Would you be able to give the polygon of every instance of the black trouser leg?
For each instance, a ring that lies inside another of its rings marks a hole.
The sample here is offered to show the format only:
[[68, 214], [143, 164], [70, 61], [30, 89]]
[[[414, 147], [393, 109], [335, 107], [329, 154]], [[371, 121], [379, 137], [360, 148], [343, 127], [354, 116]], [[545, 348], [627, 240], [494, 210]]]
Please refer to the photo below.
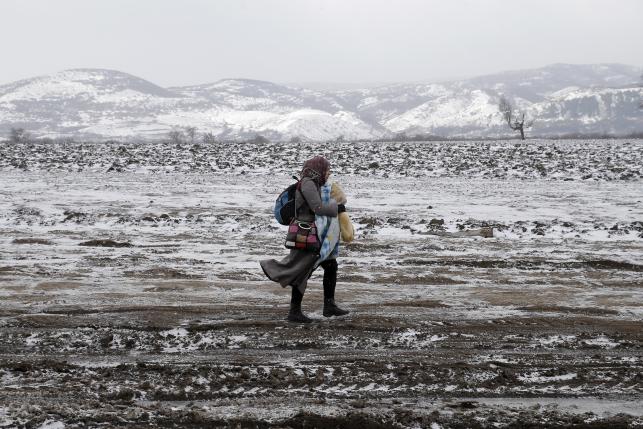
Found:
[[292, 287], [291, 299], [290, 310], [287, 319], [288, 321], [298, 323], [310, 323], [314, 320], [309, 318], [304, 314], [302, 313], [301, 306], [303, 295], [298, 289], [297, 287]]
[[291, 299], [291, 306], [300, 307], [303, 299], [303, 295], [298, 289], [298, 288], [293, 286], [292, 288]]
[[325, 317], [340, 316], [347, 315], [349, 311], [340, 308], [335, 304], [334, 295], [336, 285], [338, 265], [336, 260], [332, 259], [323, 262], [321, 265], [324, 269], [324, 276], [323, 280], [324, 292], [324, 305], [323, 314]]
[[335, 287], [336, 287], [338, 266], [336, 259], [330, 259], [321, 263], [321, 265], [324, 270], [323, 282], [324, 296], [324, 300], [330, 299], [334, 299]]

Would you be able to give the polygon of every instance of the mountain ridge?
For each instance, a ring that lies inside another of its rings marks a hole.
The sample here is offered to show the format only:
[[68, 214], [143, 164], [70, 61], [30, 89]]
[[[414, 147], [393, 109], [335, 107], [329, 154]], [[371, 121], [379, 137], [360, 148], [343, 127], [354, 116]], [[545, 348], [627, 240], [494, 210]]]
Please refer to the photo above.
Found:
[[310, 140], [385, 138], [397, 134], [429, 134], [447, 137], [489, 137], [511, 135], [497, 108], [498, 97], [505, 96], [536, 122], [529, 134], [542, 136], [575, 133], [625, 134], [643, 131], [643, 112], [639, 108], [643, 94], [640, 79], [642, 69], [622, 64], [594, 64], [576, 65], [559, 63], [536, 69], [516, 70], [439, 83], [400, 83], [369, 88], [326, 91], [302, 88], [254, 79], [229, 78], [203, 84], [164, 88], [142, 78], [117, 70], [84, 68], [66, 70], [0, 85], [0, 133], [6, 133], [13, 127], [24, 128], [35, 136], [56, 137], [71, 135], [92, 138], [158, 138], [177, 128], [192, 127], [220, 138], [237, 139], [263, 135], [272, 139], [298, 138]]

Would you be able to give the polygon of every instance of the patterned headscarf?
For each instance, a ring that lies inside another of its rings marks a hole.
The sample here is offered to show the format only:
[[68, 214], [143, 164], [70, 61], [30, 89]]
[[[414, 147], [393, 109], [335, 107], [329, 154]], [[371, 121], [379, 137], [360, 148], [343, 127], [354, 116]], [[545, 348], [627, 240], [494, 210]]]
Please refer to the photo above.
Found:
[[326, 175], [330, 168], [330, 163], [327, 159], [322, 156], [315, 156], [304, 163], [301, 175], [302, 178], [307, 177], [311, 178], [320, 186], [324, 185], [326, 181]]

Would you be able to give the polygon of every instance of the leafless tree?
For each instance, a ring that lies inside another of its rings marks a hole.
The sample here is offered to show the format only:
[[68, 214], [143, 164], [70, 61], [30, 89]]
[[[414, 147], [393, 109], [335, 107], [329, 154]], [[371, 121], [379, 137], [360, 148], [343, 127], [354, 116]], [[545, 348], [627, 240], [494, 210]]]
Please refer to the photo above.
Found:
[[168, 134], [168, 136], [171, 142], [175, 144], [180, 144], [184, 142], [184, 133], [180, 130], [178, 130], [174, 129], [176, 130], [171, 130]]
[[18, 143], [27, 142], [30, 138], [30, 136], [28, 132], [23, 128], [11, 128], [9, 136], [9, 140], [13, 143]]
[[399, 133], [397, 133], [393, 138], [394, 141], [398, 141], [402, 142], [410, 140], [409, 139], [409, 137], [403, 132]]
[[251, 142], [257, 144], [265, 144], [270, 143], [270, 140], [262, 135], [258, 134], [249, 142]]
[[510, 128], [515, 131], [519, 131], [521, 136], [521, 140], [525, 140], [524, 129], [533, 126], [533, 120], [525, 124], [525, 114], [523, 113], [520, 114], [515, 112], [515, 110], [511, 103], [502, 95], [499, 102], [499, 111], [502, 113], [505, 120]]
[[202, 139], [204, 144], [215, 144], [216, 142], [216, 138], [212, 132], [207, 132], [203, 134]]
[[185, 127], [185, 133], [189, 139], [192, 144], [194, 143], [197, 132], [197, 128], [192, 126], [188, 127]]

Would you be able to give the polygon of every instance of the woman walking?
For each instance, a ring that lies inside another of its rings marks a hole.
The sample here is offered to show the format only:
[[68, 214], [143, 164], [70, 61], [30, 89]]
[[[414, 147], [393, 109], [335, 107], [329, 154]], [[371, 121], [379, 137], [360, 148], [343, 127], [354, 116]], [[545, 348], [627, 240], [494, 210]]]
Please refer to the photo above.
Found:
[[[306, 288], [308, 280], [319, 264], [324, 270], [323, 284], [324, 292], [324, 300], [323, 315], [327, 317], [347, 315], [349, 312], [340, 308], [335, 304], [334, 297], [338, 267], [334, 252], [330, 253], [323, 261], [319, 261], [320, 253], [304, 249], [291, 249], [289, 255], [280, 261], [274, 259], [264, 260], [260, 262], [262, 269], [269, 279], [279, 283], [284, 287], [292, 286], [290, 309], [287, 320], [298, 323], [309, 323], [313, 321], [301, 311], [301, 305]], [[301, 180], [296, 191], [295, 204], [295, 218], [302, 222], [315, 223], [315, 216], [322, 216], [337, 217], [339, 213], [345, 211], [345, 197], [341, 196], [340, 201], [335, 201], [331, 199], [326, 203], [322, 200], [321, 189], [326, 183], [330, 174], [330, 162], [321, 156], [317, 156], [305, 162], [301, 174]]]

